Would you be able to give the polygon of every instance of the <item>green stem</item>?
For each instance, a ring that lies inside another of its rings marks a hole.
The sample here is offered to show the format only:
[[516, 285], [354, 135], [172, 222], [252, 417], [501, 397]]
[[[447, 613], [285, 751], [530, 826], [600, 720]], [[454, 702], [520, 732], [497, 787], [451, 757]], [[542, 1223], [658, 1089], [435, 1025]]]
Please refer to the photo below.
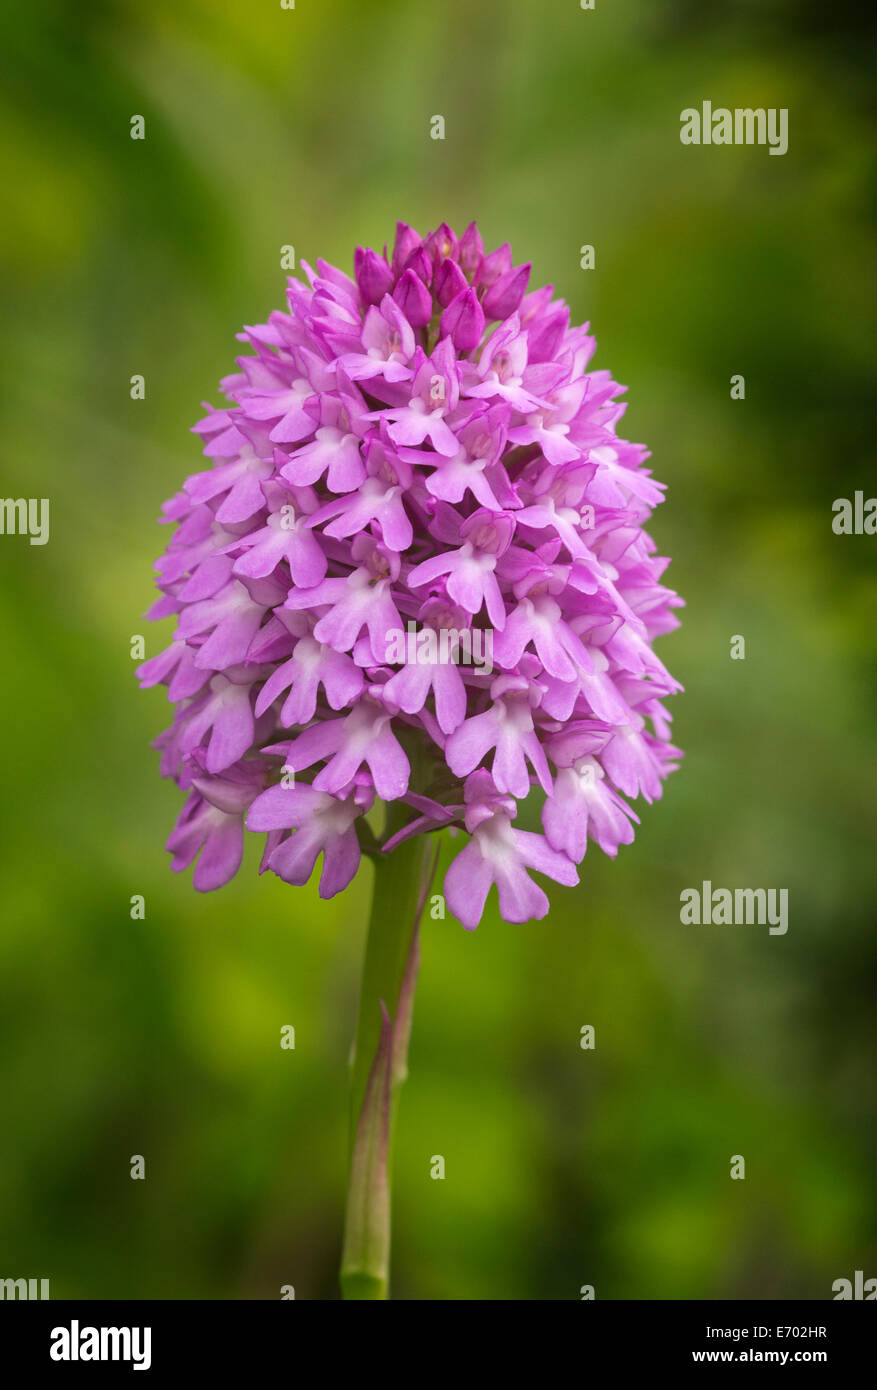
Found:
[[[407, 1056], [419, 953], [418, 928], [434, 874], [437, 852], [425, 837], [415, 836], [401, 843], [391, 854], [376, 857], [372, 904], [363, 970], [352, 1073], [351, 1108], [351, 1149], [341, 1284], [343, 1299], [387, 1299], [389, 1286], [391, 1154], [398, 1091], [407, 1074]], [[389, 824], [388, 836], [400, 826]]]

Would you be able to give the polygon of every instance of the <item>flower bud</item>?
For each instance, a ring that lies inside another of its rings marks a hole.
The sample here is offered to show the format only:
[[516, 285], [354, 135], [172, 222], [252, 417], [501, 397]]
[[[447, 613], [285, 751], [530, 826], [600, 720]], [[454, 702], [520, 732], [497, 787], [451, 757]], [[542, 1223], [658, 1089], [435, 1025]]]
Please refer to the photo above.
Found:
[[458, 250], [458, 242], [454, 233], [447, 223], [442, 223], [438, 229], [429, 235], [424, 244], [436, 267], [443, 259], [456, 257]]
[[409, 270], [413, 271], [423, 283], [428, 286], [432, 280], [433, 267], [430, 259], [423, 246], [418, 246], [407, 259], [402, 269], [402, 274]]
[[450, 336], [456, 351], [465, 353], [475, 348], [481, 339], [485, 324], [485, 316], [474, 289], [469, 287], [457, 296], [445, 310], [441, 320], [441, 336]]
[[409, 269], [404, 272], [393, 292], [393, 298], [413, 328], [426, 326], [432, 315], [432, 299], [430, 293], [414, 271]]
[[408, 258], [414, 250], [422, 244], [422, 240], [414, 229], [402, 222], [397, 222], [397, 228], [392, 260], [393, 269], [396, 274], [400, 274]]
[[355, 276], [363, 302], [369, 305], [379, 304], [385, 294], [391, 291], [393, 283], [393, 276], [388, 264], [369, 247], [364, 250], [359, 249], [355, 257]]
[[483, 242], [474, 220], [465, 231], [459, 243], [458, 256], [461, 267], [470, 282], [474, 280], [480, 268], [484, 255], [484, 249]]
[[509, 243], [505, 243], [483, 258], [478, 278], [478, 285], [483, 288], [489, 288], [504, 274], [512, 268], [511, 249]]
[[433, 288], [434, 295], [442, 307], [446, 308], [455, 297], [467, 289], [467, 282], [464, 274], [456, 262], [449, 258], [442, 261], [435, 274]]
[[489, 320], [504, 320], [517, 310], [524, 296], [529, 278], [531, 265], [526, 264], [510, 270], [498, 278], [484, 296], [483, 305], [485, 317]]

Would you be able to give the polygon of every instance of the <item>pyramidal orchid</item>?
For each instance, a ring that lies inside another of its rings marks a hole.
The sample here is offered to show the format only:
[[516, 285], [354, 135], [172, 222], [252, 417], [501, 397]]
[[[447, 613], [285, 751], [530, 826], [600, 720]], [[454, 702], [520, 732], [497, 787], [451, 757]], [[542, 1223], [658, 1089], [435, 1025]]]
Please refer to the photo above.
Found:
[[[655, 800], [677, 759], [663, 698], [680, 689], [653, 650], [653, 639], [675, 628], [679, 598], [661, 582], [666, 565], [644, 527], [664, 491], [645, 466], [647, 450], [618, 436], [622, 389], [605, 370], [590, 370], [596, 341], [548, 288], [528, 290], [530, 265], [514, 265], [508, 244], [486, 255], [474, 223], [459, 239], [445, 223], [425, 239], [400, 222], [392, 251], [356, 250], [352, 277], [321, 260], [288, 283], [286, 308], [239, 335], [248, 350], [220, 386], [227, 401], [195, 425], [208, 461], [163, 508], [174, 533], [156, 568], [161, 595], [149, 615], [177, 619], [172, 644], [138, 668], [143, 686], [166, 684], [175, 719], [158, 741], [162, 774], [175, 780], [186, 799], [168, 844], [176, 871], [193, 865], [197, 890], [219, 889], [239, 871], [246, 830], [264, 837], [262, 868], [297, 886], [318, 872], [321, 897], [342, 893], [369, 855], [376, 872], [353, 1063], [350, 1179], [342, 1275], [345, 1298], [383, 1298], [388, 1291], [390, 1155], [394, 1100], [405, 1073], [421, 915], [431, 890], [441, 832], [449, 830], [464, 842], [443, 878], [446, 907], [468, 930], [477, 927], [494, 887], [503, 920], [544, 918], [550, 903], [535, 874], [572, 889], [590, 840], [611, 857], [634, 838], [633, 799]], [[518, 809], [533, 790], [541, 800], [541, 833], [518, 827]]]

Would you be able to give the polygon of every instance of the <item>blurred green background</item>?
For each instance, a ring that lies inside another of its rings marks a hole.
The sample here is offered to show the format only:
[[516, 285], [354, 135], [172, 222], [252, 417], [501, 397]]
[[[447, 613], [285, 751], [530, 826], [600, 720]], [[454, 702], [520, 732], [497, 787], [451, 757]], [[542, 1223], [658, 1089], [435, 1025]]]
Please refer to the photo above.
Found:
[[[600, 1298], [829, 1298], [834, 1278], [877, 1275], [874, 1054], [877, 740], [874, 717], [877, 538], [833, 535], [831, 501], [875, 486], [873, 429], [875, 136], [866, 94], [875, 30], [853, 4], [602, 0], [588, 13], [574, 0], [446, 0], [442, 5], [214, 0], [33, 0], [0, 20], [4, 143], [3, 495], [51, 498], [50, 544], [0, 539], [3, 767], [0, 969], [0, 1276], [50, 1277], [53, 1297], [276, 1298], [285, 1283], [301, 1298], [335, 1298], [343, 1210], [347, 1068], [371, 870], [333, 902], [256, 875], [257, 842], [232, 886], [205, 897], [171, 872], [163, 846], [180, 804], [148, 744], [168, 720], [162, 692], [137, 693], [129, 639], [145, 632], [149, 655], [167, 643], [170, 626], [146, 628], [159, 505], [201, 461], [191, 426], [240, 349], [233, 334], [284, 303], [280, 247], [350, 267], [354, 245], [388, 241], [398, 217], [426, 232], [445, 218], [460, 231], [475, 216], [490, 246], [506, 239], [597, 333], [597, 365], [631, 387], [623, 434], [647, 442], [670, 495], [651, 527], [688, 607], [658, 650], [687, 690], [673, 705], [685, 763], [614, 864], [591, 846], [577, 891], [555, 889], [546, 921], [509, 927], [490, 911], [476, 934], [428, 920], [395, 1165], [394, 1296], [433, 1299], [574, 1299], [588, 1282]], [[789, 150], [682, 147], [678, 114], [707, 97], [716, 105], [789, 108]], [[788, 887], [790, 929], [682, 927], [678, 894], [708, 878], [717, 886]], [[146, 1156], [147, 1181], [129, 1179], [130, 1155]], [[729, 1180], [730, 1155], [746, 1157], [746, 1181]], [[128, 916], [133, 893], [146, 895], [146, 921]], [[429, 139], [431, 115], [445, 115], [446, 141]], [[279, 1049], [282, 1024], [295, 1025], [296, 1051]], [[746, 636], [746, 661], [729, 659], [732, 635]], [[146, 400], [129, 399], [133, 373], [146, 376]], [[146, 117], [146, 140], [129, 139], [131, 115]], [[596, 1050], [580, 1050], [582, 1025], [596, 1026]], [[729, 398], [735, 373], [746, 376], [746, 401]], [[448, 1177], [430, 1180], [430, 1156], [441, 1153]], [[584, 243], [596, 247], [595, 270], [578, 265]]]

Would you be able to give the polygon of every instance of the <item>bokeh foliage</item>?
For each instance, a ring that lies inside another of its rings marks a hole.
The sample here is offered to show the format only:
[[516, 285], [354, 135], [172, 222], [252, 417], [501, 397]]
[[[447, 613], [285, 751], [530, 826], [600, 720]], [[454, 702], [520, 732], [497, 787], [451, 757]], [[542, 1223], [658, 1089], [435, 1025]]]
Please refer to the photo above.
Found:
[[[590, 848], [578, 891], [554, 890], [546, 921], [514, 928], [491, 913], [473, 936], [451, 921], [428, 922], [396, 1158], [395, 1296], [438, 1299], [575, 1298], [584, 1282], [608, 1298], [828, 1297], [835, 1277], [877, 1273], [874, 1092], [875, 904], [875, 538], [833, 535], [831, 501], [873, 485], [875, 139], [865, 93], [874, 29], [853, 4], [601, 0], [587, 13], [573, 0], [448, 0], [442, 5], [299, 0], [294, 11], [236, 0], [32, 0], [0, 18], [4, 187], [3, 495], [51, 498], [51, 543], [0, 539], [3, 767], [0, 969], [0, 1276], [51, 1277], [53, 1297], [276, 1298], [285, 1282], [301, 1297], [334, 1297], [343, 1201], [347, 1070], [370, 872], [332, 903], [257, 874], [255, 851], [231, 887], [203, 898], [170, 872], [163, 845], [180, 801], [148, 746], [167, 714], [161, 693], [137, 694], [128, 646], [152, 597], [150, 566], [165, 536], [152, 519], [200, 458], [189, 428], [233, 361], [236, 331], [284, 302], [280, 246], [349, 266], [355, 243], [381, 245], [400, 216], [421, 229], [478, 218], [488, 244], [505, 240], [595, 328], [600, 365], [631, 386], [627, 436], [648, 441], [670, 497], [652, 526], [688, 608], [660, 652], [687, 689], [673, 704], [685, 763], [615, 864]], [[790, 150], [682, 147], [678, 113], [708, 96], [716, 105], [789, 107]], [[682, 927], [678, 893], [701, 883], [789, 888], [791, 929]], [[129, 1155], [146, 1156], [147, 1181], [129, 1180]], [[729, 1181], [729, 1158], [746, 1156], [747, 1181]], [[128, 398], [131, 374], [145, 374], [146, 401]], [[445, 1155], [447, 1180], [429, 1180], [429, 1157]], [[428, 139], [432, 114], [446, 116], [447, 140]], [[732, 374], [746, 375], [746, 402], [729, 399]], [[146, 921], [128, 918], [133, 893], [146, 895]], [[731, 635], [746, 636], [746, 661], [729, 660]], [[578, 1048], [582, 1024], [596, 1026], [596, 1051]], [[128, 138], [133, 113], [146, 116], [146, 141]], [[579, 269], [581, 244], [596, 246], [596, 270]], [[296, 1052], [278, 1047], [284, 1023], [296, 1026]]]

